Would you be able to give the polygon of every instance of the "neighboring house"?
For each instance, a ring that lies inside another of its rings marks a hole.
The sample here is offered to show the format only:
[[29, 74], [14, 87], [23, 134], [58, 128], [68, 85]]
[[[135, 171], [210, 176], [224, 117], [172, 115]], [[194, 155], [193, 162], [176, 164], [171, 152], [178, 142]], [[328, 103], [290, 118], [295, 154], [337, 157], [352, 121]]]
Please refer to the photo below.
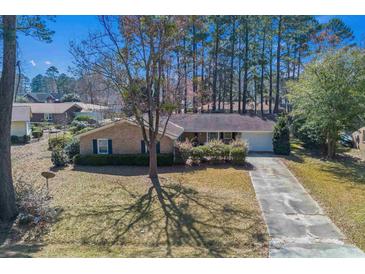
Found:
[[73, 103], [15, 103], [14, 106], [25, 105], [31, 107], [32, 115], [31, 122], [46, 122], [60, 124], [66, 124], [70, 122], [74, 119], [76, 112], [81, 112], [83, 108]]
[[32, 115], [30, 106], [13, 106], [12, 113], [11, 132], [11, 136], [23, 137], [25, 135], [30, 135], [31, 133], [31, 128], [30, 123]]
[[[214, 139], [221, 139], [226, 142], [236, 139], [241, 139], [248, 142], [250, 151], [272, 151], [272, 137], [274, 124], [274, 120], [265, 119], [252, 115], [226, 114], [176, 114], [171, 117], [166, 130], [166, 133], [157, 148], [158, 153], [173, 153], [175, 140], [181, 140], [198, 138], [200, 145]], [[144, 143], [140, 127], [134, 122], [130, 120], [120, 120], [87, 132], [80, 135], [80, 153], [84, 155], [91, 154], [128, 154], [147, 153], [147, 149]]]
[[60, 100], [59, 95], [54, 93], [26, 93], [23, 97], [28, 101], [31, 103], [52, 103], [56, 102]]
[[365, 127], [363, 127], [354, 132], [352, 134], [353, 141], [355, 145], [355, 148], [359, 149], [363, 151], [365, 151]]
[[15, 103], [14, 106], [27, 106], [31, 107], [32, 115], [31, 122], [46, 122], [58, 124], [66, 124], [71, 122], [77, 115], [82, 114], [87, 115], [91, 113], [91, 116], [100, 117], [97, 109], [103, 109], [106, 107], [95, 105], [71, 102], [66, 103]]

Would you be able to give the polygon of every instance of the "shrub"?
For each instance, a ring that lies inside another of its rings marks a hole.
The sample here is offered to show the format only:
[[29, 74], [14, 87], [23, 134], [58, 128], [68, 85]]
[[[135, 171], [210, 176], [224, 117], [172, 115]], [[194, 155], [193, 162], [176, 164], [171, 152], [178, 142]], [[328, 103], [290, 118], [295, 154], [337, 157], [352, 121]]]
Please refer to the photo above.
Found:
[[72, 120], [71, 126], [76, 128], [77, 131], [81, 130], [89, 126], [89, 123], [84, 121], [80, 121], [74, 120], [73, 122]]
[[[28, 226], [25, 231], [26, 235], [22, 235], [23, 240], [37, 240], [49, 227], [49, 226], [56, 217], [57, 211], [51, 207], [51, 200], [46, 189], [44, 184], [37, 184], [26, 182], [22, 180], [16, 180], [14, 185], [16, 196], [16, 201], [19, 212], [19, 214], [15, 222], [19, 227]], [[16, 233], [22, 233], [23, 230], [16, 229]]]
[[52, 162], [55, 167], [62, 167], [67, 165], [68, 160], [67, 156], [62, 148], [58, 147], [57, 147], [52, 150], [51, 159]]
[[22, 144], [29, 143], [30, 140], [30, 136], [29, 135], [25, 135], [21, 137], [20, 137], [13, 135], [11, 137], [11, 143], [14, 144]]
[[39, 139], [40, 138], [43, 136], [43, 130], [41, 128], [35, 127], [32, 129], [32, 134], [33, 138]]
[[203, 159], [205, 155], [205, 148], [204, 150], [203, 146], [198, 146], [196, 147], [192, 147], [191, 150], [191, 158], [194, 164], [200, 164], [200, 163]]
[[76, 117], [75, 117], [73, 121], [86, 122], [90, 124], [95, 124], [96, 122], [97, 121], [89, 116], [85, 115], [81, 115]]
[[207, 151], [208, 155], [213, 162], [219, 162], [221, 161], [229, 158], [229, 145], [224, 144], [222, 141], [218, 140], [213, 140], [207, 143]]
[[68, 133], [64, 133], [66, 134], [62, 134], [52, 137], [49, 138], [48, 143], [49, 149], [52, 150], [57, 147], [61, 148], [63, 149], [67, 143], [68, 143], [72, 140], [72, 136]]
[[190, 141], [187, 141], [183, 142], [176, 142], [175, 146], [175, 150], [176, 162], [180, 162], [184, 163], [188, 160], [191, 155], [191, 151], [193, 147]]
[[235, 164], [239, 165], [244, 164], [247, 154], [247, 147], [231, 147], [230, 154], [231, 160], [233, 164]]
[[23, 138], [22, 142], [25, 143], [29, 143], [31, 138], [30, 135], [24, 135]]
[[290, 133], [288, 125], [288, 121], [286, 116], [280, 116], [274, 128], [273, 137], [273, 146], [274, 152], [275, 154], [284, 155], [289, 155], [290, 153]]
[[19, 138], [18, 136], [12, 135], [11, 138], [11, 143], [14, 144], [19, 144], [20, 143]]
[[[103, 166], [106, 165], [121, 165], [142, 166], [148, 166], [149, 162], [149, 158], [148, 154], [124, 154], [100, 155], [94, 154], [92, 155], [76, 155], [73, 159], [74, 164], [79, 165]], [[173, 154], [158, 154], [157, 157], [158, 166], [169, 166], [173, 165]]]
[[74, 156], [78, 155], [80, 152], [80, 142], [78, 138], [74, 138], [68, 143], [67, 143], [64, 149], [65, 152], [69, 160], [72, 160]]
[[70, 130], [74, 135], [78, 135], [89, 131], [93, 129], [95, 128], [93, 127], [86, 127], [78, 131], [77, 128], [73, 127], [71, 127]]

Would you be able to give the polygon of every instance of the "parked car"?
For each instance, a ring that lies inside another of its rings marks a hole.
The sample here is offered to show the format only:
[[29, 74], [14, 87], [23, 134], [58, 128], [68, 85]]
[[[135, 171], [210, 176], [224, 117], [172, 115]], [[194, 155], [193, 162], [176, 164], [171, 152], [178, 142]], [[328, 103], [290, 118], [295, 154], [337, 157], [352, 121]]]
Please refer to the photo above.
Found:
[[353, 141], [351, 135], [345, 134], [347, 133], [344, 133], [340, 134], [340, 136], [339, 143], [344, 146], [347, 147], [353, 147]]

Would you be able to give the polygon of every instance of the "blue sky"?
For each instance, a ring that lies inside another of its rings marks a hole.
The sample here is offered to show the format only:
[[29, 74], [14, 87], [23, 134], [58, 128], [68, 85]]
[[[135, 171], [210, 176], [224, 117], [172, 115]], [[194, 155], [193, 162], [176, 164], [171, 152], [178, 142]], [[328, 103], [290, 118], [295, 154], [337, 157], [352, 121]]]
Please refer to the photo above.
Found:
[[[79, 40], [85, 38], [89, 31], [94, 31], [100, 29], [100, 27], [97, 16], [57, 16], [55, 22], [51, 22], [48, 24], [50, 29], [55, 31], [53, 42], [49, 44], [37, 41], [32, 38], [20, 35], [18, 40], [19, 46], [19, 59], [22, 65], [23, 71], [27, 76], [31, 78], [40, 73], [43, 74], [48, 67], [52, 65], [56, 66], [59, 70], [61, 72], [67, 73], [67, 68], [72, 65], [72, 57], [68, 51], [70, 40]], [[353, 29], [357, 42], [364, 41], [365, 35], [365, 16], [335, 16], [340, 18]], [[318, 20], [321, 22], [327, 22], [332, 16], [318, 16]]]

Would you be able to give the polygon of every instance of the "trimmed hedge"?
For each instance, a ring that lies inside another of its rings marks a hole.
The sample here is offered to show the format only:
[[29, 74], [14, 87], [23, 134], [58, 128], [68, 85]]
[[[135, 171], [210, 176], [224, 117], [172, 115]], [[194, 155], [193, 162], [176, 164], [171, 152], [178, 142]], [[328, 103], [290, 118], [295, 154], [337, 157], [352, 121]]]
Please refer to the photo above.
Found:
[[[108, 155], [94, 154], [91, 155], [76, 155], [73, 159], [73, 163], [76, 165], [89, 165], [93, 166], [116, 165], [121, 165], [142, 166], [149, 166], [149, 158], [148, 154], [114, 154]], [[173, 154], [158, 154], [157, 157], [158, 166], [173, 166]]]
[[21, 137], [20, 137], [13, 135], [11, 137], [11, 144], [25, 144], [30, 142], [30, 137], [29, 135], [25, 135]]
[[218, 163], [231, 162], [238, 165], [244, 163], [248, 152], [248, 148], [246, 143], [240, 140], [233, 141], [229, 144], [225, 144], [219, 140], [214, 140], [209, 142], [205, 145], [193, 147], [191, 143], [187, 141], [183, 142], [177, 142], [175, 145], [175, 157], [176, 155], [175, 163], [185, 163], [189, 165], [194, 164], [200, 164], [202, 161], [214, 163]]

